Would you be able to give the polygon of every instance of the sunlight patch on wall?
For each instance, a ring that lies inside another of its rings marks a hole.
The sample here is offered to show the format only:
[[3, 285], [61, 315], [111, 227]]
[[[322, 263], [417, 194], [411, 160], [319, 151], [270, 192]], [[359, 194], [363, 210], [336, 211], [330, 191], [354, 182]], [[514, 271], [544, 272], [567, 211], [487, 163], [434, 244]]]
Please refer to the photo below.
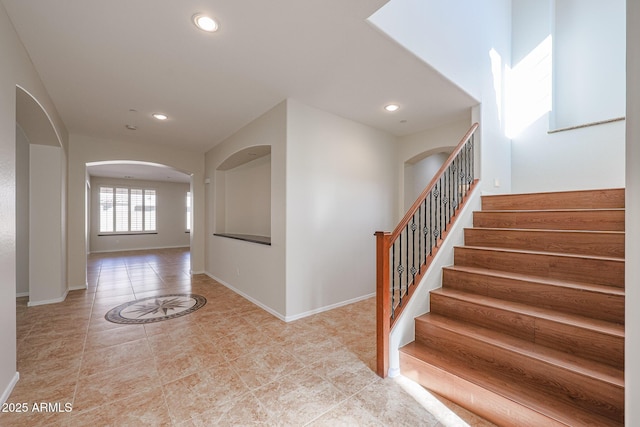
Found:
[[542, 116], [552, 110], [552, 38], [550, 34], [535, 48], [515, 66], [511, 69], [506, 68], [507, 100], [506, 131], [507, 137], [513, 138]]
[[504, 81], [503, 70], [503, 63], [501, 57], [496, 50], [492, 48], [489, 53], [493, 78], [493, 83], [495, 94], [497, 107], [498, 119], [502, 124], [503, 96], [503, 85]]

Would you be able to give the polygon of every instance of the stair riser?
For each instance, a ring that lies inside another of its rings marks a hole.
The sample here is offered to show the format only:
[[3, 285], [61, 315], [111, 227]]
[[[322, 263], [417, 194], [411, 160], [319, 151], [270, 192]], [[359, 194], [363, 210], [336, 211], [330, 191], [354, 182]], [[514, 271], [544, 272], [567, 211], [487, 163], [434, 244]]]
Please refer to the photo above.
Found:
[[624, 234], [611, 232], [605, 233], [542, 231], [484, 229], [475, 228], [466, 230], [464, 234], [465, 244], [469, 246], [478, 246], [529, 250], [611, 257], [624, 257], [625, 244], [624, 239]]
[[507, 252], [496, 250], [486, 250], [464, 247], [456, 247], [454, 253], [454, 261], [455, 265], [474, 267], [487, 268], [515, 273], [530, 274], [534, 276], [619, 287], [624, 288], [624, 261], [583, 257], [567, 257], [548, 254], [534, 254], [514, 252]]
[[559, 366], [555, 366], [491, 345], [468, 336], [463, 336], [426, 323], [416, 334], [416, 339], [432, 348], [480, 369], [489, 369], [505, 380], [525, 383], [531, 387], [532, 392], [547, 396], [551, 395], [558, 399], [618, 421], [622, 423], [624, 416], [624, 389], [611, 384], [578, 374]]
[[624, 295], [614, 295], [580, 289], [566, 288], [525, 280], [517, 280], [489, 275], [479, 274], [444, 268], [443, 273], [443, 286], [468, 292], [500, 299], [532, 305], [537, 307], [553, 309], [561, 312], [586, 316], [591, 318], [624, 324]]
[[430, 390], [468, 409], [494, 423], [501, 426], [538, 427], [542, 426], [549, 427], [566, 427], [566, 425], [549, 418], [539, 412], [525, 407], [508, 398], [487, 390], [433, 365], [416, 358], [400, 352], [400, 363], [402, 367], [402, 375], [424, 386]]
[[606, 364], [622, 370], [624, 369], [624, 337], [610, 335], [591, 330], [558, 323], [543, 319], [536, 319], [535, 338], [535, 343], [581, 357], [586, 358]]
[[609, 189], [606, 190], [580, 191], [570, 192], [504, 195], [482, 196], [482, 209], [489, 210], [537, 209], [594, 209], [625, 208], [625, 189]]
[[[468, 302], [431, 292], [431, 312], [471, 323], [477, 326], [481, 326], [541, 345], [620, 368], [624, 368], [624, 337], [614, 336], [595, 330], [576, 327], [529, 315]], [[425, 334], [421, 329], [425, 326], [424, 322], [416, 321], [416, 338]]]
[[557, 230], [577, 230], [600, 231], [624, 231], [624, 210], [597, 210], [595, 211], [545, 211], [541, 212], [519, 211], [486, 211], [474, 212], [473, 219], [473, 227], [496, 228], [538, 229]]
[[[441, 295], [432, 292], [430, 295], [430, 312], [458, 320], [468, 322], [474, 325], [484, 327], [522, 339], [533, 342], [535, 338], [535, 319], [529, 316], [519, 314], [467, 302]], [[416, 335], [416, 341], [420, 341], [418, 337], [422, 335], [418, 330], [425, 326], [425, 322], [415, 321]]]

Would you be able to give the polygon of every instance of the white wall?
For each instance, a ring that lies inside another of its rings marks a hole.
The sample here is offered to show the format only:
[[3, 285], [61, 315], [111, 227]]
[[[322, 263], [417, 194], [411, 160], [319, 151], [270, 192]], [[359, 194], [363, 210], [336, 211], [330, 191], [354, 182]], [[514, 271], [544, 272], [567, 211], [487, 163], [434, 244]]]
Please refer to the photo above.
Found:
[[625, 147], [624, 142], [625, 122], [619, 122], [551, 134], [547, 134], [548, 120], [545, 115], [513, 139], [513, 156], [512, 160], [513, 180], [512, 187], [514, 192], [526, 192], [553, 191], [624, 187], [625, 173]]
[[29, 176], [30, 172], [29, 163], [29, 142], [26, 136], [20, 127], [16, 124], [16, 296], [23, 296], [28, 295], [29, 291]]
[[0, 204], [0, 274], [3, 279], [0, 283], [0, 355], [0, 403], [5, 400], [18, 378], [16, 367], [16, 322], [15, 307], [16, 285], [16, 204], [15, 183], [16, 169], [16, 85], [19, 85], [35, 97], [47, 112], [58, 132], [65, 147], [67, 140], [67, 133], [34, 67], [16, 34], [3, 6], [0, 3], [0, 79], [0, 196], [4, 202]]
[[224, 228], [215, 231], [222, 233], [241, 234], [263, 236], [271, 236], [271, 155], [267, 155], [231, 169], [224, 172], [225, 189], [224, 193], [225, 221]]
[[395, 165], [395, 137], [363, 125], [305, 105], [293, 100], [287, 100], [287, 212], [286, 268], [287, 298], [286, 315], [292, 319], [375, 293], [375, 231], [393, 229], [397, 189], [397, 169]]
[[[154, 181], [131, 180], [94, 177], [91, 180], [91, 189], [90, 252], [109, 252], [125, 250], [151, 249], [162, 248], [185, 247], [189, 246], [190, 236], [186, 231], [186, 193], [191, 189], [189, 184]], [[157, 230], [156, 234], [123, 235], [115, 235], [107, 236], [99, 234], [99, 189], [101, 185], [106, 186], [120, 186], [125, 188], [156, 189], [156, 226]]]
[[561, 128], [625, 116], [625, 0], [554, 0], [554, 29], [553, 33], [554, 45], [554, 89], [553, 128]]
[[[506, 70], [511, 61], [511, 0], [453, 0], [449, 1], [429, 0], [392, 0], [370, 18], [372, 23], [482, 103], [472, 115], [473, 120], [480, 123], [480, 139], [482, 143], [480, 158], [482, 180], [480, 184], [484, 192], [509, 192], [511, 181], [511, 142], [505, 135], [505, 96]], [[500, 188], [493, 185], [497, 179], [500, 183]]]
[[30, 144], [29, 217], [29, 305], [38, 305], [63, 301], [67, 294], [66, 274], [64, 260], [64, 248], [63, 222], [65, 222], [64, 207], [65, 201], [63, 192], [65, 181], [64, 155], [62, 148], [50, 146]]
[[85, 216], [86, 202], [86, 164], [90, 162], [128, 160], [147, 162], [168, 166], [185, 173], [192, 175], [192, 191], [193, 217], [191, 239], [191, 269], [193, 273], [204, 272], [204, 160], [201, 153], [144, 144], [102, 139], [80, 135], [71, 135], [69, 139], [68, 170], [68, 264], [68, 280], [70, 289], [86, 289], [86, 254], [88, 250], [85, 235], [86, 220]]
[[627, 89], [626, 113], [627, 117], [626, 130], [626, 259], [625, 267], [626, 287], [625, 311], [626, 315], [625, 344], [625, 425], [630, 426], [640, 425], [640, 365], [640, 312], [637, 308], [637, 303], [640, 299], [640, 288], [638, 284], [640, 276], [640, 265], [637, 261], [640, 257], [640, 192], [640, 122], [640, 46], [637, 42], [640, 38], [640, 2], [627, 0], [627, 68], [626, 77]]
[[[286, 201], [285, 197], [286, 149], [286, 102], [282, 102], [206, 153], [206, 176], [211, 181], [206, 187], [207, 224], [206, 233], [206, 272], [210, 275], [275, 315], [284, 319], [286, 314], [285, 299], [285, 251]], [[225, 186], [218, 182], [225, 174], [216, 170], [230, 156], [246, 148], [261, 145], [271, 145], [271, 175], [270, 184], [271, 203], [270, 218], [271, 242], [270, 246], [231, 239], [214, 235], [220, 207], [216, 202], [219, 196], [216, 192], [224, 190]]]
[[[624, 183], [624, 161], [625, 151], [624, 142], [625, 122], [619, 122], [556, 133], [548, 134], [550, 117], [548, 113], [541, 116], [519, 134], [513, 136], [512, 149], [512, 191], [519, 192], [569, 190], [622, 187]], [[512, 54], [515, 66], [539, 43], [554, 30], [554, 12], [552, 0], [513, 0], [513, 31]], [[604, 79], [589, 86], [594, 89], [585, 95], [593, 100], [588, 102], [581, 98], [573, 98], [568, 94], [559, 93], [556, 97], [571, 98], [562, 100], [566, 109], [572, 109], [580, 103], [580, 112], [588, 108], [590, 120], [603, 120], [613, 118], [608, 114], [603, 114], [599, 107], [606, 103], [608, 110], [624, 111], [624, 102], [619, 96], [604, 98], [598, 93], [599, 87], [611, 87], [611, 81], [597, 73], [578, 65], [571, 67], [571, 74], [575, 80], [587, 73], [590, 80]], [[618, 22], [609, 32], [616, 35], [625, 22]], [[619, 40], [613, 50], [624, 48], [624, 40]], [[625, 70], [615, 70], [623, 75]]]

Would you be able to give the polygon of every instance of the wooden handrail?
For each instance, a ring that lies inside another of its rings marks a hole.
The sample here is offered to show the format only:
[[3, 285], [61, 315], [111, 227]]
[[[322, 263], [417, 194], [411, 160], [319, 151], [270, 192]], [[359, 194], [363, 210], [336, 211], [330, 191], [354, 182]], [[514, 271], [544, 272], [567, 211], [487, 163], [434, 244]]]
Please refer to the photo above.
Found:
[[[467, 196], [475, 187], [478, 181], [474, 177], [474, 157], [473, 153], [474, 135], [479, 125], [474, 123], [405, 215], [393, 232], [376, 231], [376, 317], [377, 356], [376, 373], [383, 378], [387, 376], [389, 365], [389, 336], [391, 329], [414, 292], [417, 284], [421, 281], [447, 234], [447, 227], [452, 226], [456, 219], [456, 213], [462, 208]], [[405, 248], [404, 258], [407, 264], [403, 265], [403, 248]], [[394, 259], [398, 251], [398, 265]], [[396, 300], [396, 277], [398, 283]], [[395, 242], [399, 241], [397, 252]], [[416, 230], [418, 245], [416, 250]], [[403, 273], [405, 286], [403, 290]], [[412, 239], [412, 247], [408, 245]], [[430, 219], [427, 223], [427, 213]], [[404, 244], [402, 238], [403, 234], [405, 238]], [[409, 282], [409, 273], [412, 278]], [[418, 259], [417, 268], [415, 263]]]
[[413, 204], [408, 210], [406, 214], [392, 233], [390, 240], [393, 241], [398, 237], [400, 233], [409, 222], [409, 221], [413, 216], [424, 199], [435, 186], [446, 169], [450, 166], [452, 162], [462, 149], [467, 141], [469, 140], [479, 126], [479, 123], [474, 123], [469, 130], [461, 140], [441, 167]]

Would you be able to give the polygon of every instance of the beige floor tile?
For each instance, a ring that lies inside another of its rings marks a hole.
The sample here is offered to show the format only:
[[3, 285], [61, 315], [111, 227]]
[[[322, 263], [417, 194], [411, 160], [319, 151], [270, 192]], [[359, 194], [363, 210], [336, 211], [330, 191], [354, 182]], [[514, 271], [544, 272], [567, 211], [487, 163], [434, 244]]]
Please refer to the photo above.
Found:
[[135, 405], [130, 399], [126, 399], [111, 401], [101, 406], [81, 412], [75, 411], [69, 414], [68, 427], [105, 426], [147, 426], [160, 427], [165, 426], [170, 427], [172, 424], [161, 387], [157, 387], [140, 393], [135, 397]]
[[356, 402], [360, 405], [385, 425], [420, 426], [436, 426], [438, 421], [433, 415], [391, 379], [387, 378], [388, 379], [376, 381], [355, 395]]
[[227, 365], [221, 365], [214, 369], [198, 372], [164, 385], [164, 391], [171, 415], [174, 422], [180, 422], [202, 415], [206, 412], [221, 408], [250, 391], [231, 367]]
[[198, 427], [221, 426], [269, 426], [278, 425], [278, 421], [271, 418], [269, 413], [251, 393], [247, 393], [239, 398], [217, 408], [194, 417], [185, 424], [179, 424], [180, 427], [194, 426]]
[[[307, 425], [310, 427], [384, 427], [385, 426], [370, 413], [366, 410], [353, 399], [349, 399], [341, 404], [325, 413]], [[395, 424], [399, 426], [401, 424]]]
[[132, 402], [136, 401], [138, 395], [160, 385], [158, 373], [152, 358], [113, 369], [89, 376], [83, 376], [79, 378], [73, 407], [74, 411], [82, 411], [101, 406], [115, 400], [128, 399]]
[[227, 362], [224, 356], [217, 351], [211, 351], [207, 348], [195, 347], [179, 348], [170, 352], [166, 351], [160, 352], [155, 355], [155, 360], [161, 381], [164, 384], [177, 380], [198, 372], [214, 369], [220, 366], [226, 366]]
[[84, 337], [70, 337], [68, 338], [64, 337], [59, 339], [51, 340], [52, 339], [32, 341], [28, 338], [21, 342], [18, 350], [19, 356], [22, 360], [42, 360], [67, 357], [82, 353], [84, 345]]
[[111, 329], [94, 331], [90, 330], [87, 336], [85, 347], [85, 351], [95, 350], [113, 346], [141, 339], [146, 338], [146, 334], [143, 325], [120, 325]]
[[305, 367], [303, 364], [297, 360], [290, 354], [276, 346], [271, 347], [260, 347], [249, 353], [243, 355], [232, 361], [231, 365], [249, 388], [254, 389], [270, 383]]
[[66, 426], [69, 418], [69, 413], [48, 412], [36, 411], [33, 410], [33, 403], [28, 403], [29, 410], [25, 413], [0, 413], [0, 425], [4, 427], [61, 427]]
[[373, 383], [381, 379], [362, 361], [345, 349], [340, 349], [332, 353], [330, 357], [326, 357], [311, 365], [313, 372], [331, 382], [331, 384], [346, 395], [351, 396], [359, 392]]
[[110, 369], [127, 365], [148, 359], [152, 359], [153, 355], [145, 337], [144, 338], [109, 347], [96, 349], [84, 352], [80, 374], [82, 376], [92, 375]]
[[304, 368], [258, 389], [253, 392], [260, 402], [269, 412], [271, 417], [277, 420], [277, 425], [294, 426], [305, 425], [345, 400], [346, 396], [339, 391], [328, 381], [316, 375], [309, 368]]

